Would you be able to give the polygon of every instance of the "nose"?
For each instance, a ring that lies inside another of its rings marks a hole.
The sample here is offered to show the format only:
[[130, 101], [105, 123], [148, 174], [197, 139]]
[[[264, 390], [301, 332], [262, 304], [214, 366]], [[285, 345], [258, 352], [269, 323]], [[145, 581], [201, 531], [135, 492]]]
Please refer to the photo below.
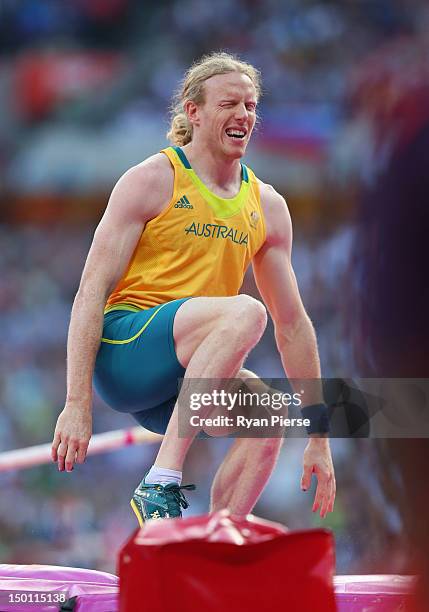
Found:
[[243, 122], [247, 119], [248, 115], [248, 111], [245, 104], [241, 103], [236, 106], [235, 113], [235, 118], [240, 121]]

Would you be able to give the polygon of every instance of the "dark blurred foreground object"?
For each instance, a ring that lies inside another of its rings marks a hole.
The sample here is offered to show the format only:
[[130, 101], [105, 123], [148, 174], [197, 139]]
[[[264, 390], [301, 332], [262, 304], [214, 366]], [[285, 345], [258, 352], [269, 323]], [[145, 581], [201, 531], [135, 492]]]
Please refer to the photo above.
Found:
[[373, 54], [359, 66], [352, 96], [358, 117], [363, 113], [370, 122], [373, 141], [366, 162], [372, 165], [372, 171], [363, 182], [352, 272], [356, 281], [353, 312], [354, 344], [362, 377], [399, 377], [424, 378], [429, 376], [429, 324], [428, 242], [429, 222], [429, 73], [427, 69], [428, 43], [404, 38]]
[[120, 591], [120, 612], [141, 609], [142, 604], [152, 612], [166, 612], [174, 607], [175, 612], [236, 612], [241, 609], [250, 612], [273, 609], [295, 612], [334, 612], [336, 608], [333, 586], [334, 560], [334, 548], [332, 535], [328, 531], [320, 529], [302, 532], [290, 533], [282, 526], [253, 516], [234, 517], [226, 509], [217, 513], [178, 520], [151, 521], [133, 535], [123, 548], [119, 557]]
[[[383, 49], [376, 58], [361, 66], [354, 98], [359, 112], [364, 111], [371, 116], [375, 137], [375, 157], [383, 160], [363, 190], [353, 272], [358, 291], [355, 297], [354, 327], [357, 331], [354, 345], [362, 376], [428, 378], [429, 374], [429, 285], [428, 281], [429, 193], [429, 74], [427, 68], [427, 40], [405, 38]], [[421, 574], [417, 589], [418, 603], [414, 609], [422, 612], [429, 610], [429, 490], [428, 485], [429, 439], [387, 439], [377, 441], [381, 479], [387, 496], [400, 512], [408, 542], [408, 572]], [[425, 409], [429, 414], [429, 397]]]

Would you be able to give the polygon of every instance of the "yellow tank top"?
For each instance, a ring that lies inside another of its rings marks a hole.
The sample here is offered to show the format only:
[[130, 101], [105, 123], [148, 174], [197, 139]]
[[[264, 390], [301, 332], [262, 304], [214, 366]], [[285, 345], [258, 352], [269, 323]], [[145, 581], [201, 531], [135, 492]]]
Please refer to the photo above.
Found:
[[260, 201], [258, 182], [253, 172], [242, 163], [242, 179], [240, 191], [234, 198], [224, 199], [214, 194], [206, 187], [193, 170], [182, 149], [178, 147], [170, 147], [162, 151], [166, 154], [174, 168], [174, 190], [172, 198], [166, 209], [146, 224], [126, 271], [108, 299], [105, 311], [119, 308], [142, 309], [150, 308], [179, 298], [193, 296], [230, 296], [237, 295], [242, 284], [245, 272], [252, 258], [265, 241], [265, 223]]

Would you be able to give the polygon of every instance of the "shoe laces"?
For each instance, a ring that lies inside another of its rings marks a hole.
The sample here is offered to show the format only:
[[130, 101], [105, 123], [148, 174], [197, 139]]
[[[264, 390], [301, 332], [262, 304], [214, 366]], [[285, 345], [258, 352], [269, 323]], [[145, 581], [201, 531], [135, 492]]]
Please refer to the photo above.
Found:
[[169, 484], [164, 487], [165, 493], [171, 494], [176, 502], [184, 509], [186, 509], [189, 507], [189, 503], [182, 492], [182, 490], [195, 490], [196, 486], [192, 484], [180, 486], [175, 484]]

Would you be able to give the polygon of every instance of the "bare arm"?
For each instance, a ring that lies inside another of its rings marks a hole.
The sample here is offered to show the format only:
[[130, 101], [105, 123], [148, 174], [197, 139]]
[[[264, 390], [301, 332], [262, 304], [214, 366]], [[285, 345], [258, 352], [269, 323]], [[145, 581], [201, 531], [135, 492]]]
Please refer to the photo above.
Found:
[[72, 470], [76, 455], [79, 463], [84, 461], [91, 434], [92, 379], [96, 355], [100, 342], [103, 324], [103, 311], [108, 296], [121, 277], [129, 262], [146, 222], [158, 214], [170, 199], [173, 187], [173, 173], [166, 157], [160, 154], [129, 170], [118, 182], [113, 190], [106, 210], [96, 230], [83, 272], [79, 288], [73, 304], [68, 336], [67, 353], [67, 392], [65, 408], [59, 416], [52, 446], [52, 459], [57, 462], [60, 470]]
[[[303, 305], [291, 261], [292, 241], [292, 224], [285, 200], [269, 185], [261, 185], [261, 194], [267, 226], [267, 240], [257, 254], [253, 262], [254, 275], [258, 288], [274, 322], [276, 341], [286, 375], [291, 379], [297, 379], [300, 383], [295, 383], [296, 391], [304, 389], [305, 406], [323, 402], [320, 365], [315, 331]], [[332, 510], [335, 496], [335, 480], [328, 438], [316, 435], [311, 438], [304, 454], [304, 470], [301, 485], [304, 490], [310, 487], [312, 471], [317, 474], [318, 484], [313, 510], [321, 509], [321, 516], [325, 516], [327, 511]]]
[[257, 286], [274, 322], [276, 341], [286, 375], [292, 379], [300, 379], [305, 389], [304, 398], [307, 405], [322, 402], [321, 387], [313, 383], [305, 385], [305, 379], [320, 379], [320, 365], [314, 328], [303, 306], [291, 261], [292, 239], [292, 225], [289, 212], [283, 198], [268, 185], [260, 192], [265, 195], [265, 214], [267, 226], [267, 240], [254, 259], [253, 266]]

